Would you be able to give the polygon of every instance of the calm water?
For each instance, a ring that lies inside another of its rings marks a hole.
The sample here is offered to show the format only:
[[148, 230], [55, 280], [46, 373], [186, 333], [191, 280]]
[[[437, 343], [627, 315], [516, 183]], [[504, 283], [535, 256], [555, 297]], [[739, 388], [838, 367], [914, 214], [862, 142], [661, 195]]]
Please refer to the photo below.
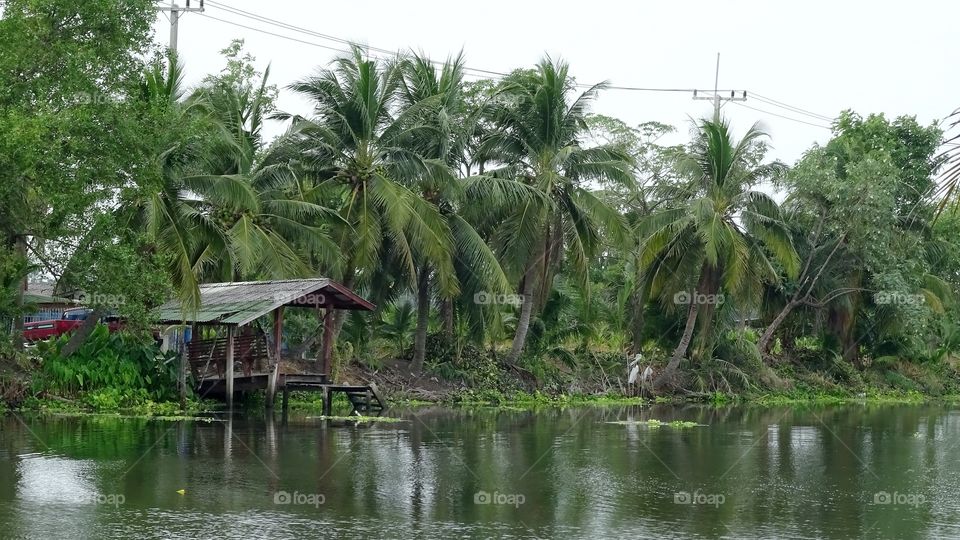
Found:
[[[535, 412], [432, 409], [393, 412], [407, 420], [403, 423], [353, 426], [300, 417], [285, 422], [252, 416], [211, 422], [169, 422], [110, 418], [0, 417], [0, 538], [264, 538], [307, 537], [385, 538], [534, 537], [595, 538], [681, 537], [900, 538], [960, 538], [960, 410], [944, 406], [859, 406], [794, 408], [622, 407], [554, 409]], [[707, 426], [685, 429], [609, 423], [650, 419], [696, 421]]]

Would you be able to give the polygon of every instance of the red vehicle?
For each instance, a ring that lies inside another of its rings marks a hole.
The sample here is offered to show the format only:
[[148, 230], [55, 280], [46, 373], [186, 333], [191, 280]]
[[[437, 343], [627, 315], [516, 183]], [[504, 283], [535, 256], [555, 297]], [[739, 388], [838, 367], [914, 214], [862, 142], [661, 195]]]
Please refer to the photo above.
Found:
[[[89, 308], [77, 308], [64, 311], [60, 318], [24, 324], [24, 339], [29, 342], [41, 341], [67, 334], [78, 328], [82, 323], [94, 311]], [[107, 315], [101, 318], [100, 322], [107, 325], [110, 332], [115, 332], [120, 329], [121, 325], [120, 319], [115, 315]]]

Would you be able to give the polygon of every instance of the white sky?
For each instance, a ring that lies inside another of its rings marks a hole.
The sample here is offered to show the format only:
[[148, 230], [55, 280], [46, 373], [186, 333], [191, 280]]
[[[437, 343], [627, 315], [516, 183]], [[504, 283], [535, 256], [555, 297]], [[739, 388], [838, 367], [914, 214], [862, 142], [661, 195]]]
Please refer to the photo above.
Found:
[[[594, 0], [589, 2], [500, 0], [463, 2], [434, 0], [396, 1], [221, 0], [217, 3], [326, 34], [391, 50], [416, 48], [439, 60], [464, 48], [468, 67], [504, 72], [535, 63], [545, 52], [566, 59], [579, 82], [591, 83], [607, 79], [613, 85], [712, 89], [717, 51], [721, 53], [719, 88], [753, 92], [831, 118], [847, 107], [862, 113], [885, 112], [889, 117], [912, 113], [924, 124], [941, 119], [960, 105], [955, 23], [960, 19], [960, 3], [951, 0], [893, 1], [662, 1]], [[271, 80], [281, 88], [280, 110], [307, 115], [309, 104], [283, 87], [327, 64], [337, 52], [229, 25], [194, 12], [181, 16], [178, 46], [190, 86], [224, 66], [219, 51], [234, 38], [242, 38], [261, 66], [272, 64]], [[600, 95], [594, 112], [615, 116], [633, 124], [653, 120], [677, 125], [680, 134], [671, 143], [686, 140], [689, 117], [710, 114], [711, 102], [693, 101], [690, 94], [608, 90]], [[826, 142], [830, 131], [728, 104], [723, 109], [739, 132], [761, 119], [771, 136], [772, 156], [793, 163], [813, 141]], [[208, 2], [205, 14], [339, 49], [346, 46], [226, 12]], [[750, 98], [746, 105], [814, 123], [826, 122]], [[169, 33], [168, 18], [158, 14], [155, 38], [166, 45]], [[275, 125], [268, 133], [275, 136], [281, 128]]]

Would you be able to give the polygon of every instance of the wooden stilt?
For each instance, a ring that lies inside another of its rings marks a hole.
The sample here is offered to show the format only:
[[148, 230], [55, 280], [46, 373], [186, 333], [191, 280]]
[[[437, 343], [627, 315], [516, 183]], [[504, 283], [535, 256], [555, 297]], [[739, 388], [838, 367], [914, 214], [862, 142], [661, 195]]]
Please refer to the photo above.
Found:
[[287, 411], [289, 403], [289, 389], [284, 385], [282, 392], [282, 411], [285, 415]]
[[332, 408], [332, 393], [328, 388], [324, 387], [322, 397], [323, 395], [323, 401], [322, 414], [325, 416], [330, 416]]
[[234, 387], [234, 342], [236, 327], [231, 325], [227, 327], [227, 338], [225, 354], [226, 395], [226, 398], [228, 410], [233, 410]]
[[267, 386], [265, 391], [266, 395], [266, 410], [273, 410], [279, 374], [279, 364], [274, 364], [274, 365], [268, 376]]
[[321, 367], [322, 373], [327, 375], [329, 380], [332, 380], [331, 374], [332, 364], [332, 359], [334, 332], [334, 320], [332, 308], [327, 308], [324, 315], [324, 324], [321, 360]]
[[274, 359], [274, 365], [270, 369], [266, 391], [266, 407], [269, 411], [273, 409], [277, 386], [282, 352], [282, 339], [284, 307], [280, 306], [274, 312], [273, 338], [275, 350]]
[[177, 335], [180, 339], [176, 340], [179, 350], [178, 383], [179, 397], [181, 410], [186, 410], [187, 389], [186, 385], [187, 377], [187, 371], [189, 363], [188, 358], [189, 350], [188, 345], [183, 338], [185, 326], [177, 330]]

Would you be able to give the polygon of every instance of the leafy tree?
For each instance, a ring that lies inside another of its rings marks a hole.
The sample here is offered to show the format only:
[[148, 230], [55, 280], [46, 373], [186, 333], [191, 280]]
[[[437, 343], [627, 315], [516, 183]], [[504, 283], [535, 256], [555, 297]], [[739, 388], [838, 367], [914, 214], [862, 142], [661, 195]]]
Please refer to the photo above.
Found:
[[[110, 210], [101, 203], [114, 197], [128, 185], [133, 175], [149, 176], [148, 158], [138, 120], [147, 112], [137, 110], [135, 104], [125, 99], [133, 90], [144, 59], [150, 52], [150, 28], [155, 15], [152, 3], [147, 0], [120, 2], [109, 0], [9, 0], [4, 2], [0, 28], [0, 208], [0, 240], [5, 256], [37, 260], [45, 266], [54, 266], [54, 262], [44, 263], [49, 252], [68, 253], [78, 249], [77, 239], [83, 237], [97, 215]], [[99, 272], [98, 282], [109, 278], [106, 263], [85, 270], [91, 274]], [[18, 335], [22, 320], [17, 307], [16, 326]], [[14, 303], [22, 305], [22, 291]]]
[[[790, 195], [786, 203], [797, 243], [805, 254], [805, 261], [797, 282], [788, 281], [789, 297], [760, 339], [761, 352], [766, 353], [778, 328], [795, 308], [807, 305], [806, 318], [822, 310], [830, 339], [837, 344], [843, 359], [862, 368], [858, 352], [865, 334], [885, 328], [914, 326], [905, 333], [917, 335], [930, 312], [918, 299], [925, 294], [937, 303], [944, 297], [931, 272], [937, 265], [937, 242], [933, 242], [927, 224], [935, 212], [930, 198], [934, 191], [933, 174], [941, 164], [936, 152], [941, 135], [937, 127], [922, 127], [910, 116], [889, 121], [879, 114], [865, 118], [847, 111], [837, 120], [834, 138], [824, 147], [811, 149], [782, 183]], [[872, 341], [879, 343], [883, 338], [877, 334]]]

